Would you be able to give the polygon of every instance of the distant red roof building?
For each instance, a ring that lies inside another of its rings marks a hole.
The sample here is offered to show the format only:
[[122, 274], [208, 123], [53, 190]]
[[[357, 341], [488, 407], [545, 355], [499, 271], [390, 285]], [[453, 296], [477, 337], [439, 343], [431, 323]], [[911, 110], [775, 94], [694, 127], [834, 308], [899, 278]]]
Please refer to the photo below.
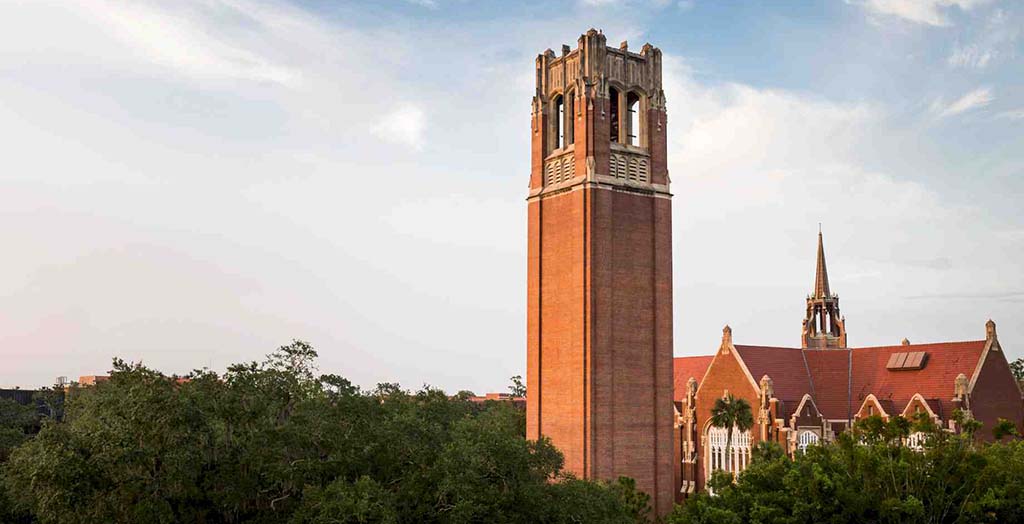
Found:
[[473, 396], [467, 397], [467, 400], [477, 403], [482, 403], [487, 401], [510, 402], [518, 408], [525, 409], [526, 403], [526, 397], [516, 397], [509, 393], [487, 393], [483, 396]]
[[[820, 232], [814, 292], [808, 296], [800, 348], [772, 347], [734, 344], [731, 327], [725, 326], [719, 348], [715, 355], [674, 358], [674, 380], [679, 444], [676, 476], [680, 499], [703, 488], [711, 470], [726, 469], [737, 472], [745, 468], [754, 445], [760, 441], [776, 441], [791, 454], [819, 442], [833, 440], [837, 433], [850, 429], [856, 420], [874, 415], [887, 419], [899, 415], [909, 418], [923, 412], [945, 431], [960, 431], [953, 419], [955, 409], [983, 423], [983, 428], [992, 428], [999, 417], [1012, 421], [1024, 431], [1024, 399], [999, 342], [994, 321], [985, 323], [985, 338], [973, 341], [915, 344], [905, 340], [898, 346], [847, 348], [845, 320], [839, 313], [839, 297], [830, 292]], [[753, 407], [755, 426], [742, 434], [734, 432], [731, 457], [725, 457], [725, 430], [710, 426], [711, 406], [726, 393], [746, 400]], [[991, 436], [985, 429], [977, 433], [980, 439]]]
[[90, 375], [88, 376], [80, 376], [78, 382], [79, 386], [93, 386], [100, 382], [108, 381], [111, 377], [104, 375]]

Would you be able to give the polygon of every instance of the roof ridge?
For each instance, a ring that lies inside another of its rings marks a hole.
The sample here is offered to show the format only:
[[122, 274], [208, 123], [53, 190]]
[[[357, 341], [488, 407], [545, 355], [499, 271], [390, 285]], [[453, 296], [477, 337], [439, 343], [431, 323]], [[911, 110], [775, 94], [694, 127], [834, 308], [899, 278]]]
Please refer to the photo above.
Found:
[[890, 345], [856, 347], [848, 348], [851, 350], [874, 349], [899, 348], [910, 348], [922, 346], [949, 345], [975, 343], [985, 343], [987, 340], [965, 340], [961, 341], [949, 341], [937, 342], [917, 343], [905, 345], [898, 344]]
[[801, 351], [803, 349], [799, 348], [777, 346], [755, 345], [743, 344], [734, 344], [734, 347], [740, 348], [741, 347], [753, 348], [776, 349], [780, 349]]

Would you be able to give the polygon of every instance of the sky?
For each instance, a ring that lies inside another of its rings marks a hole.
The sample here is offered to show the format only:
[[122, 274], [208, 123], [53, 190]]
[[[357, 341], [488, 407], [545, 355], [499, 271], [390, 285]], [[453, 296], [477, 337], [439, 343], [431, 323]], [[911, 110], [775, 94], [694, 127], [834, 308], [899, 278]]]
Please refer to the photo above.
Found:
[[663, 50], [674, 230], [674, 354], [711, 354], [728, 323], [737, 343], [798, 347], [805, 295], [812, 289], [818, 225], [823, 229], [832, 290], [839, 294], [851, 346], [983, 339], [985, 320], [994, 319], [1008, 358], [1024, 357], [1024, 211], [1024, 4], [1010, 0], [849, 0], [754, 3], [661, 0], [288, 2], [281, 0], [176, 0], [172, 2], [8, 0], [0, 2], [0, 261], [0, 387], [52, 385], [55, 377], [104, 374], [115, 356], [175, 374], [255, 360], [296, 338], [318, 348], [320, 372], [340, 374], [367, 388], [382, 382], [480, 392], [504, 391], [512, 375], [525, 374], [526, 203], [534, 58], [546, 49], [571, 44], [590, 27], [604, 30], [610, 45], [651, 43]]

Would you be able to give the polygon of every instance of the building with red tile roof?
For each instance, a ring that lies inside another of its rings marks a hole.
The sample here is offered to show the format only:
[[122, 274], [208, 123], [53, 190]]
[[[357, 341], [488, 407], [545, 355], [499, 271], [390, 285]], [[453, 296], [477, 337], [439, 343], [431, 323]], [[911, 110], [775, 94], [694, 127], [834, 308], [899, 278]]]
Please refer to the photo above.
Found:
[[[956, 410], [984, 424], [977, 438], [991, 437], [988, 431], [1001, 418], [1012, 421], [1024, 431], [1024, 398], [1001, 347], [993, 320], [986, 322], [983, 340], [914, 344], [906, 340], [895, 346], [848, 348], [845, 321], [839, 311], [839, 296], [831, 293], [827, 275], [822, 237], [819, 231], [815, 288], [808, 297], [800, 347], [792, 348], [734, 344], [732, 329], [726, 325], [718, 350], [714, 355], [674, 358], [677, 453], [676, 481], [679, 500], [703, 488], [712, 469], [742, 470], [750, 458], [752, 448], [760, 441], [778, 442], [790, 455], [816, 443], [830, 440], [862, 418], [877, 415], [886, 420], [896, 416], [910, 418], [924, 413], [945, 431], [960, 432], [953, 415]], [[752, 407], [755, 425], [748, 431], [734, 434], [729, 458], [725, 458], [724, 429], [712, 427], [709, 419], [714, 401], [728, 394], [746, 400]]]

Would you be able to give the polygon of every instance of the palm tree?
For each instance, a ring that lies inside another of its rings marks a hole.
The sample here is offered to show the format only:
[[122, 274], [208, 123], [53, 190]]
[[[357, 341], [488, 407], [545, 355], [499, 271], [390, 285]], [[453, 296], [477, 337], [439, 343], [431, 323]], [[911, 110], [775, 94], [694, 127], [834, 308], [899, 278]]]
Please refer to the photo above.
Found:
[[731, 460], [731, 444], [734, 428], [742, 432], [749, 430], [753, 425], [753, 418], [750, 404], [745, 399], [738, 399], [727, 393], [724, 397], [716, 399], [711, 411], [711, 422], [713, 426], [725, 428], [727, 432], [726, 449], [726, 470], [732, 473]]

